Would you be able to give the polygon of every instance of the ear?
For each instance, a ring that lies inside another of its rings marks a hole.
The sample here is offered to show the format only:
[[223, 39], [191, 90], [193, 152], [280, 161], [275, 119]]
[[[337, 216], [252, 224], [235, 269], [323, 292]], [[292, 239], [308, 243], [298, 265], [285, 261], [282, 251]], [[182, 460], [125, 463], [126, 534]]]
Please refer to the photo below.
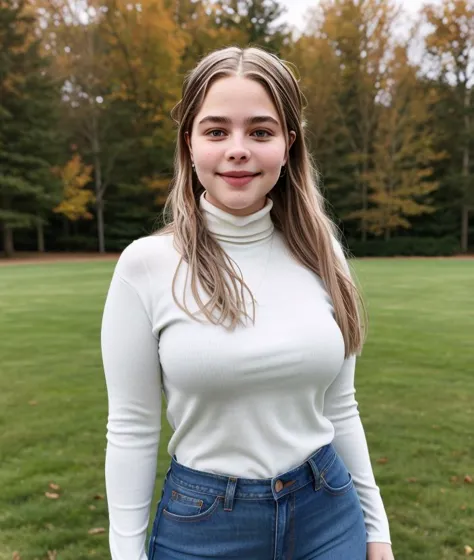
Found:
[[189, 149], [191, 158], [191, 162], [193, 160], [192, 155], [191, 139], [188, 131], [187, 130], [184, 134], [185, 141]]
[[[291, 130], [290, 132], [289, 130], [289, 139], [288, 152], [296, 139], [296, 135], [295, 131]], [[285, 160], [283, 164], [284, 166], [287, 162], [287, 158], [285, 158]]]

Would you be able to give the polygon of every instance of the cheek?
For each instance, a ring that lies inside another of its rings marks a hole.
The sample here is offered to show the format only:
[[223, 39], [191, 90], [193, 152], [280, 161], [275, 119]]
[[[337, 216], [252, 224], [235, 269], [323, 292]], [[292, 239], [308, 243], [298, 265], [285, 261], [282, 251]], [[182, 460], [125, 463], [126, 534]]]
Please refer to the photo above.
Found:
[[282, 161], [284, 157], [284, 145], [278, 145], [276, 144], [271, 146], [263, 146], [261, 152], [260, 150], [260, 155], [261, 159], [265, 161], [269, 166], [276, 166], [274, 167], [280, 166]]
[[216, 162], [220, 161], [223, 158], [221, 150], [210, 148], [209, 147], [204, 150], [200, 151], [196, 156], [196, 157], [201, 169], [205, 171], [210, 171], [216, 166]]

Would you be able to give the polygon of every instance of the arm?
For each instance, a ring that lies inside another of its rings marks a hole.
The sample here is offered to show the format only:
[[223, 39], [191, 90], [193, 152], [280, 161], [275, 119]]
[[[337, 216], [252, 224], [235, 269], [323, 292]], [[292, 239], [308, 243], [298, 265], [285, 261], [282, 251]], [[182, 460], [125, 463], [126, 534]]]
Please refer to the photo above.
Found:
[[361, 502], [367, 531], [367, 543], [374, 542], [391, 543], [390, 537], [389, 526], [379, 489], [376, 484], [371, 465], [370, 457], [365, 435], [358, 411], [358, 404], [355, 399], [354, 378], [356, 358], [352, 356], [345, 360], [342, 369], [327, 391], [325, 397], [324, 414], [332, 423], [335, 429], [334, 447], [345, 463], [353, 478], [355, 487]]
[[[365, 434], [359, 414], [357, 402], [355, 398], [355, 378], [356, 356], [349, 356], [344, 362], [340, 372], [328, 389], [325, 395], [324, 414], [334, 426], [335, 434], [333, 443], [336, 450], [345, 463], [353, 478], [363, 511], [367, 530], [367, 543], [391, 543], [389, 525], [380, 493], [373, 474], [368, 447]], [[351, 277], [350, 269], [341, 246], [337, 240], [333, 239], [336, 256], [341, 261], [347, 275]]]
[[109, 409], [107, 429], [107, 443], [105, 473], [110, 526], [109, 539], [112, 560], [146, 560], [145, 544], [156, 473], [157, 454], [161, 427], [161, 377], [158, 353], [158, 342], [152, 332], [147, 291], [149, 295], [148, 275], [144, 265], [138, 260], [132, 244], [122, 254], [115, 270], [109, 290], [103, 314], [101, 336], [102, 356], [107, 388]]

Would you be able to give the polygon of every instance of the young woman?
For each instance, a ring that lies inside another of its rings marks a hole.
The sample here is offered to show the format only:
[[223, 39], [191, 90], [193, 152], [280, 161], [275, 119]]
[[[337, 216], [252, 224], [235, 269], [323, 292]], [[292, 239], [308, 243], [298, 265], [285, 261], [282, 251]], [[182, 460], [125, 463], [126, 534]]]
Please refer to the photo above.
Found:
[[113, 560], [143, 560], [156, 470], [161, 424], [161, 391], [167, 402], [167, 418], [174, 432], [167, 448], [171, 457], [148, 548], [148, 560], [238, 559], [247, 560], [392, 560], [388, 522], [373, 472], [354, 394], [355, 356], [361, 352], [363, 333], [358, 311], [358, 296], [333, 225], [324, 211], [316, 174], [305, 141], [302, 93], [287, 63], [261, 49], [232, 47], [209, 53], [185, 79], [182, 98], [172, 113], [178, 124], [175, 177], [167, 206], [173, 218], [162, 231], [131, 243], [120, 256], [108, 293], [102, 324], [102, 349], [109, 401], [106, 465], [106, 482], [110, 522], [110, 547]]

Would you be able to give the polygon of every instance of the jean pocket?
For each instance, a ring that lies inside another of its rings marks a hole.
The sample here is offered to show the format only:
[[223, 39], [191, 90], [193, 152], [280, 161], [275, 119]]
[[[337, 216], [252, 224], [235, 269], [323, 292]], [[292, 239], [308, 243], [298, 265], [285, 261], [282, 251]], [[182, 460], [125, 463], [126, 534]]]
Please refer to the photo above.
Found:
[[331, 462], [321, 473], [321, 485], [324, 490], [331, 494], [339, 496], [348, 492], [353, 486], [353, 481], [351, 473], [350, 473], [342, 460], [336, 452], [333, 460]]
[[163, 516], [171, 520], [186, 522], [195, 522], [204, 520], [210, 517], [218, 508], [225, 498], [222, 496], [217, 496], [179, 487], [179, 486], [173, 483], [168, 494], [169, 498], [165, 501], [165, 505], [162, 512]]

